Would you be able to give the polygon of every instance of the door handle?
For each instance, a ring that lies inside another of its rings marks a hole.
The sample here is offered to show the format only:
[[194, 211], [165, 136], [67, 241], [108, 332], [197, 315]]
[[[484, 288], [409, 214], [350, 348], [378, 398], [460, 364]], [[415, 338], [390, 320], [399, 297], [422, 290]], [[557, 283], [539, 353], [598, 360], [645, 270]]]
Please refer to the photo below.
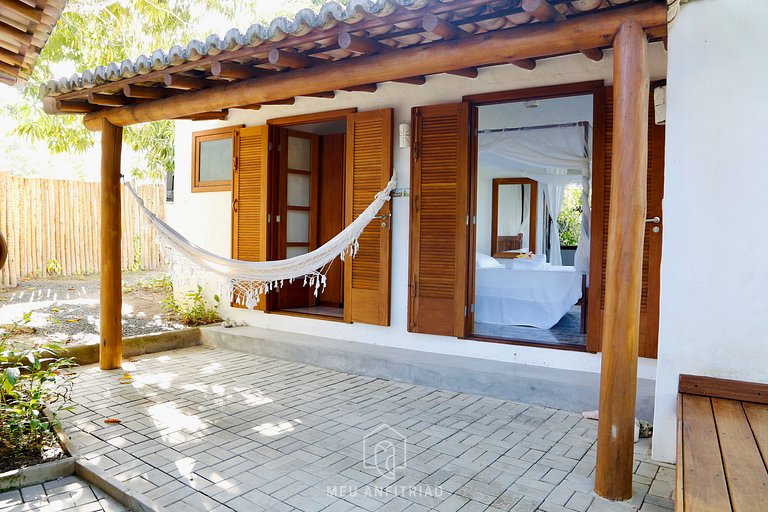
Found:
[[238, 199], [234, 199], [232, 202], [232, 209], [235, 213], [236, 212], [238, 211], [237, 207], [238, 201]]
[[648, 224], [657, 224], [652, 227], [651, 231], [654, 233], [659, 233], [661, 228], [657, 225], [661, 223], [661, 219], [659, 216], [655, 216], [651, 218], [648, 218], [644, 221]]
[[388, 228], [389, 224], [389, 221], [391, 217], [391, 213], [384, 213], [386, 214], [381, 214], [373, 217], [374, 220], [381, 220], [381, 227], [384, 228]]

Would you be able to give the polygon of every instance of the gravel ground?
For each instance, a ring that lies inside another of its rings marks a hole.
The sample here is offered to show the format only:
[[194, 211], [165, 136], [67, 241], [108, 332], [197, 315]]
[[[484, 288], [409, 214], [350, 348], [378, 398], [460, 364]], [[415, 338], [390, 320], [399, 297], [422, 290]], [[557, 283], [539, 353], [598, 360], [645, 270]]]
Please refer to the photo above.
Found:
[[[7, 329], [9, 325], [21, 320], [26, 313], [31, 313], [31, 321], [15, 332], [13, 337], [34, 342], [55, 342], [61, 344], [98, 343], [99, 321], [99, 275], [28, 279], [22, 282], [15, 288], [0, 289], [0, 325]], [[122, 314], [123, 336], [131, 336], [176, 330], [184, 328], [177, 319], [163, 311], [161, 302], [167, 292], [155, 289], [132, 289], [123, 293]], [[140, 280], [148, 280], [161, 274], [161, 272], [123, 272], [123, 284], [129, 286]]]

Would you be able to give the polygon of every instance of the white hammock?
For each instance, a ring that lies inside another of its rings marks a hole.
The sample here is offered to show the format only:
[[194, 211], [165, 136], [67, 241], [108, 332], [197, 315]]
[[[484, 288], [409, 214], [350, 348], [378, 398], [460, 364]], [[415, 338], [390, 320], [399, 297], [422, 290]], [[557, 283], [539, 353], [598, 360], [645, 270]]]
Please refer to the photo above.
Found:
[[390, 194], [396, 186], [396, 176], [393, 175], [386, 188], [375, 195], [371, 204], [348, 226], [328, 242], [313, 251], [285, 260], [254, 262], [230, 259], [219, 256], [191, 242], [149, 210], [130, 184], [126, 183], [127, 190], [132, 194], [144, 214], [157, 231], [157, 241], [175, 279], [182, 275], [200, 282], [202, 273], [211, 272], [225, 279], [221, 291], [229, 300], [252, 309], [258, 304], [260, 295], [282, 285], [285, 280], [291, 282], [302, 277], [304, 285], [314, 286], [315, 297], [324, 289], [326, 282], [325, 273], [338, 255], [343, 261], [346, 255], [355, 256], [359, 247], [358, 239], [366, 227], [375, 217], [384, 204], [390, 200]]

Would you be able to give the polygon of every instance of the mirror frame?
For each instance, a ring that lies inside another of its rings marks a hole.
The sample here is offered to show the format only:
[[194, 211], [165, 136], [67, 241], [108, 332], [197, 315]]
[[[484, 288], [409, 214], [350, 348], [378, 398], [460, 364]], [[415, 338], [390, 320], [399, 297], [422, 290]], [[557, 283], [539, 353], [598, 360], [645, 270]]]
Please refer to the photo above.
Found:
[[497, 243], [499, 187], [501, 185], [530, 185], [530, 216], [531, 222], [529, 222], [529, 251], [535, 254], [536, 250], [538, 186], [538, 181], [527, 178], [495, 178], [492, 182], [492, 211], [491, 234], [491, 249], [490, 253], [495, 258], [510, 259], [518, 256], [497, 251]]

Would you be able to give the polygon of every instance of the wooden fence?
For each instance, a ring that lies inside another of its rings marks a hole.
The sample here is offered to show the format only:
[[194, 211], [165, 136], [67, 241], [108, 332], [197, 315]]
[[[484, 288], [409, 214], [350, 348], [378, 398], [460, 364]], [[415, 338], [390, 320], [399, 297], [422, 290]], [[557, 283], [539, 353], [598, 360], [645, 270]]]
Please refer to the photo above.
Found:
[[[100, 184], [65, 180], [15, 177], [0, 171], [0, 230], [5, 234], [9, 247], [8, 261], [1, 272], [0, 286], [15, 286], [19, 278], [37, 275], [59, 274], [66, 275], [94, 273], [99, 270], [99, 222]], [[122, 186], [122, 269], [146, 270], [164, 268], [165, 264], [156, 244], [154, 230], [146, 223], [133, 199]], [[165, 218], [165, 187], [161, 185], [140, 185], [135, 187], [147, 206], [161, 218]]]

